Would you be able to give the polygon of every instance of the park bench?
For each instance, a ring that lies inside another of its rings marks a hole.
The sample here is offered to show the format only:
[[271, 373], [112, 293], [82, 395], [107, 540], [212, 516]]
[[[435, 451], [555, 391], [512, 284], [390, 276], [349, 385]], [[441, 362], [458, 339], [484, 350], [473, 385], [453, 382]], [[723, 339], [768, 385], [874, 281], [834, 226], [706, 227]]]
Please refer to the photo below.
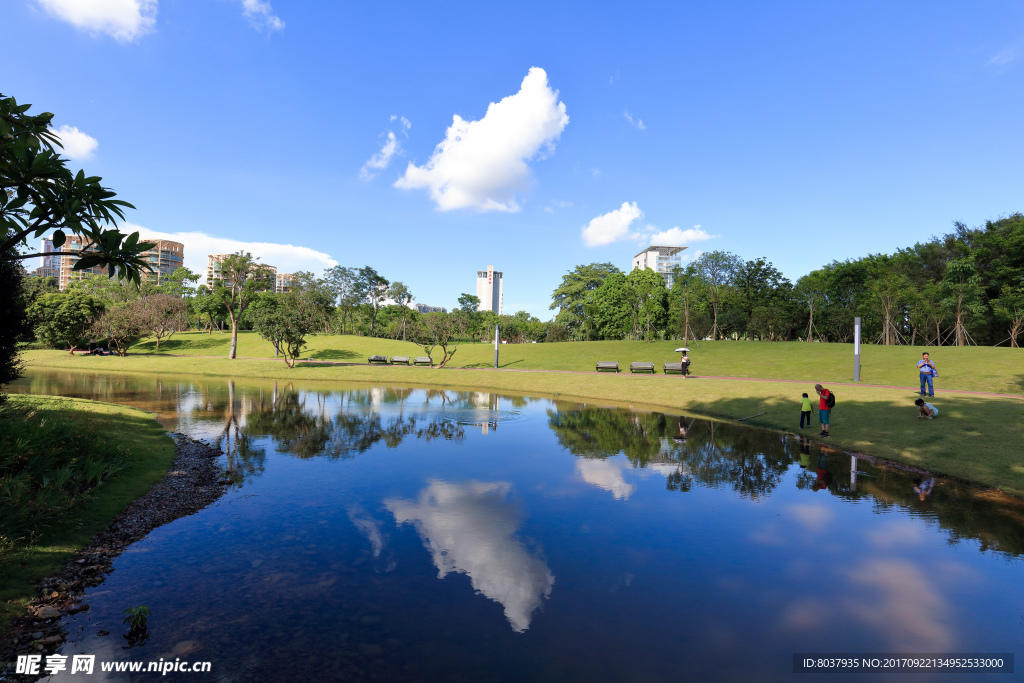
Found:
[[376, 363], [387, 364], [388, 361], [387, 356], [377, 355], [373, 355], [368, 358], [368, 363], [372, 364]]
[[614, 361], [597, 361], [596, 366], [596, 371], [599, 372], [604, 370], [607, 371], [613, 371], [617, 373], [619, 372], [619, 363]]
[[428, 365], [428, 366], [432, 365], [432, 357], [417, 357], [413, 359], [413, 364], [418, 366], [421, 365]]
[[399, 364], [410, 365], [410, 358], [405, 356], [391, 356], [391, 364]]
[[678, 373], [685, 376], [689, 374], [689, 363], [673, 362], [666, 362], [663, 370], [665, 374]]
[[653, 362], [631, 362], [630, 367], [630, 373], [641, 372], [651, 372], [652, 374], [656, 374], [655, 366]]

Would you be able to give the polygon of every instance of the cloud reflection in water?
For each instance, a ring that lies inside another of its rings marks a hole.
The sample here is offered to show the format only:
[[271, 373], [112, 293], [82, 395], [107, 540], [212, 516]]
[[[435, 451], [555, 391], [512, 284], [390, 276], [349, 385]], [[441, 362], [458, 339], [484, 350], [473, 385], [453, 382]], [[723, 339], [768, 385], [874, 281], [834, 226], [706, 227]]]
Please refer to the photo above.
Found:
[[474, 589], [490, 599], [500, 603], [513, 630], [520, 633], [528, 630], [532, 614], [550, 594], [555, 579], [538, 552], [530, 552], [516, 535], [521, 517], [518, 507], [507, 499], [511, 484], [504, 482], [471, 482], [456, 484], [434, 480], [420, 492], [418, 500], [389, 499], [383, 504], [394, 514], [397, 524], [410, 523], [414, 525], [439, 572], [439, 579], [451, 572], [461, 572], [468, 576]]

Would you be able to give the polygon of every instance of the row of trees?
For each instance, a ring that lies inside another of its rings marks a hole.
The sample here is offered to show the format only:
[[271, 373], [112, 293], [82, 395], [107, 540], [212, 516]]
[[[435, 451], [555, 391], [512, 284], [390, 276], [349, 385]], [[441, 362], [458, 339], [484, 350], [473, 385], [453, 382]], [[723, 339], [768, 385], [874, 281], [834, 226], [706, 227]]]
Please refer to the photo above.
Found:
[[1019, 345], [1024, 328], [1024, 215], [1018, 213], [973, 229], [956, 222], [953, 232], [890, 254], [874, 254], [859, 259], [833, 262], [792, 283], [764, 258], [747, 260], [726, 251], [708, 251], [674, 273], [671, 288], [666, 288], [661, 276], [649, 270], [635, 270], [626, 274], [608, 262], [583, 265], [566, 274], [554, 292], [551, 309], [558, 311], [555, 321], [568, 339], [626, 339], [649, 340], [665, 338], [852, 341], [855, 317], [862, 317], [864, 340], [881, 344], [958, 345]]

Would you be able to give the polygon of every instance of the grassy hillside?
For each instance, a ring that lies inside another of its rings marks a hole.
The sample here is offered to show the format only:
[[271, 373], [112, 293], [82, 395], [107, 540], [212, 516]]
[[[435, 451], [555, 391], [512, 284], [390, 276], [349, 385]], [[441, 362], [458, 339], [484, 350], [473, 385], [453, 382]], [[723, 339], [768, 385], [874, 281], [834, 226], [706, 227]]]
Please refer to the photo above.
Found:
[[[935, 381], [937, 391], [948, 389], [1024, 394], [1024, 350], [1001, 347], [919, 347], [863, 345], [861, 380], [866, 383], [900, 386], [917, 386], [916, 361], [928, 350], [941, 373]], [[853, 348], [851, 344], [783, 342], [722, 341], [689, 343], [693, 374], [700, 375], [839, 382], [852, 382]], [[678, 360], [677, 348], [681, 342], [600, 341], [502, 345], [500, 351], [500, 367], [514, 369], [593, 371], [597, 360], [617, 360], [626, 368], [631, 361], [652, 361], [658, 364]], [[423, 349], [415, 344], [386, 339], [333, 335], [313, 336], [302, 358], [330, 361], [364, 363], [369, 355], [423, 355]], [[203, 334], [194, 332], [177, 335], [161, 345], [161, 353], [227, 357], [230, 336], [226, 333]], [[461, 344], [450, 367], [490, 368], [493, 364], [493, 344]], [[254, 333], [239, 334], [239, 357], [272, 358], [273, 347]], [[27, 353], [26, 358], [37, 361], [50, 356], [58, 356], [60, 352], [36, 351]], [[153, 353], [155, 343], [145, 342], [132, 349], [133, 354]]]

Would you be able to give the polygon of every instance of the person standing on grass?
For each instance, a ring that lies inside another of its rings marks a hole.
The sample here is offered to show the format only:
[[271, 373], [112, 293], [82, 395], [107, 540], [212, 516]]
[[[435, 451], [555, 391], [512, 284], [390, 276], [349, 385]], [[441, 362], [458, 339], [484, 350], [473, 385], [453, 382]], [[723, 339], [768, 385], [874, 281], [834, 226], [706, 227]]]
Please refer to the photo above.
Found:
[[917, 365], [920, 376], [920, 396], [934, 397], [933, 378], [937, 373], [937, 369], [932, 361], [930, 361], [929, 353], [925, 352], [922, 355], [922, 360], [918, 361]]
[[801, 406], [800, 429], [804, 429], [805, 419], [807, 427], [811, 427], [812, 413], [812, 405], [807, 393], [802, 393]]
[[829, 428], [831, 408], [828, 400], [831, 394], [829, 390], [825, 389], [821, 384], [815, 384], [815, 391], [820, 397], [818, 413], [819, 421], [822, 426], [822, 430], [818, 436], [829, 437]]

